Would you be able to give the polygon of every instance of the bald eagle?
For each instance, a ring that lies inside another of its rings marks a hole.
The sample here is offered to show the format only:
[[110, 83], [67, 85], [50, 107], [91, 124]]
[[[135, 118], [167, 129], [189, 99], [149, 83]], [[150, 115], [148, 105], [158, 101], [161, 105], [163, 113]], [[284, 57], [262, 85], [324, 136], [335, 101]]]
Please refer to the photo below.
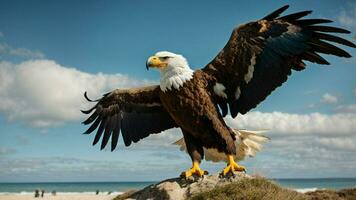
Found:
[[[206, 173], [199, 165], [204, 157], [204, 153], [212, 154], [211, 150], [216, 151], [220, 156], [224, 155], [228, 166], [221, 171], [224, 175], [236, 171], [245, 171], [244, 167], [237, 164], [235, 159], [239, 158], [239, 146], [245, 137], [255, 138], [255, 142], [259, 143], [264, 137], [254, 134], [239, 132], [230, 127], [225, 123], [224, 118], [229, 112], [234, 119], [239, 113], [244, 114], [254, 108], [277, 88], [282, 85], [293, 71], [300, 71], [306, 68], [305, 61], [329, 66], [329, 62], [319, 55], [320, 53], [349, 58], [350, 54], [328, 42], [332, 42], [355, 48], [354, 43], [329, 33], [350, 33], [349, 31], [339, 28], [320, 24], [331, 23], [329, 19], [301, 19], [312, 12], [307, 10], [279, 17], [290, 6], [286, 5], [259, 20], [242, 25], [233, 30], [230, 38], [225, 46], [214, 59], [203, 68], [195, 71], [190, 68], [186, 59], [181, 55], [165, 51], [161, 51], [148, 58], [146, 65], [147, 69], [154, 68], [160, 71], [160, 81], [159, 85], [130, 89], [117, 89], [104, 95], [91, 109], [82, 112], [86, 114], [92, 114], [82, 123], [91, 125], [84, 134], [89, 134], [97, 129], [93, 144], [94, 146], [102, 138], [101, 149], [105, 148], [111, 137], [111, 151], [116, 148], [120, 132], [126, 146], [135, 143], [151, 134], [155, 134], [178, 126], [182, 131], [184, 139], [176, 143], [189, 153], [193, 163], [191, 168], [181, 174], [186, 178], [193, 175], [202, 176]], [[90, 101], [85, 92], [85, 98]]]

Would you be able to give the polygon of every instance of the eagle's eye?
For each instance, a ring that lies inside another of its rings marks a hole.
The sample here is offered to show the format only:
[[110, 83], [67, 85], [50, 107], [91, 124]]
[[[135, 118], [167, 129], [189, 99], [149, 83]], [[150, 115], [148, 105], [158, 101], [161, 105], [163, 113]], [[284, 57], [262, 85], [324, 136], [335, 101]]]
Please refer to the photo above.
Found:
[[167, 59], [172, 57], [169, 56], [165, 56], [160, 58], [163, 60], [167, 60]]

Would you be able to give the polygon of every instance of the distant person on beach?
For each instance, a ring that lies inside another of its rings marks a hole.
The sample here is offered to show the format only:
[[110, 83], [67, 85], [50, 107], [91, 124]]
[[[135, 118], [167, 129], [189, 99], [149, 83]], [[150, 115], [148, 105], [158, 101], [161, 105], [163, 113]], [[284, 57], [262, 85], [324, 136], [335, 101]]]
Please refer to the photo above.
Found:
[[100, 194], [99, 193], [99, 190], [96, 190], [96, 195]]
[[41, 196], [43, 199], [45, 191], [43, 188], [41, 191]]
[[36, 188], [34, 197], [37, 198], [39, 197], [39, 189], [37, 189]]
[[52, 192], [52, 196], [56, 196], [56, 190], [53, 190]]

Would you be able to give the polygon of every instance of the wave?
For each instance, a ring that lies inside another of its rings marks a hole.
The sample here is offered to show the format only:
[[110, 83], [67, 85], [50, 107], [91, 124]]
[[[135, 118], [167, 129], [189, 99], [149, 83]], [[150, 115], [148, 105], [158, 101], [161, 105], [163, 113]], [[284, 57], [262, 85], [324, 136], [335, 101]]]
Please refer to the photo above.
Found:
[[297, 189], [293, 189], [296, 191], [302, 193], [312, 192], [317, 190], [321, 188], [295, 188]]
[[[96, 192], [87, 191], [85, 192], [57, 192], [56, 195], [96, 195]], [[31, 192], [24, 191], [20, 192], [0, 192], [0, 195], [34, 195], [34, 192]], [[110, 194], [109, 193], [109, 191], [102, 191], [104, 192], [100, 192], [99, 195], [117, 195], [123, 194], [123, 192], [110, 192]], [[48, 192], [44, 194], [48, 196], [51, 195], [53, 195], [49, 192]]]

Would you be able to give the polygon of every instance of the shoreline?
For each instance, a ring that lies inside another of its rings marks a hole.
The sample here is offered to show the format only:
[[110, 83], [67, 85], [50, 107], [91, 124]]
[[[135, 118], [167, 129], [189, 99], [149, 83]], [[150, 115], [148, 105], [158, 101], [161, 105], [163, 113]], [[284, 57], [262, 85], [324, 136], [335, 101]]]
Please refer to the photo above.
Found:
[[55, 196], [49, 195], [44, 195], [43, 199], [42, 197], [35, 198], [33, 194], [0, 194], [0, 200], [25, 200], [32, 199], [37, 200], [35, 199], [42, 200], [91, 200], [111, 200], [121, 193], [113, 193], [109, 195], [107, 194], [97, 194], [99, 195], [93, 194], [84, 194], [76, 193], [78, 194], [68, 193], [60, 193]]
[[[96, 192], [94, 191], [92, 192], [58, 192], [55, 194], [60, 195], [96, 195]], [[19, 195], [17, 196], [26, 195], [34, 195], [34, 192], [28, 192], [22, 191], [24, 192], [0, 192], [0, 196], [11, 195]], [[124, 193], [126, 192], [110, 192], [110, 194], [107, 192], [101, 192], [97, 195], [119, 195]], [[44, 195], [48, 196], [52, 196], [52, 194], [51, 193], [47, 193]]]

